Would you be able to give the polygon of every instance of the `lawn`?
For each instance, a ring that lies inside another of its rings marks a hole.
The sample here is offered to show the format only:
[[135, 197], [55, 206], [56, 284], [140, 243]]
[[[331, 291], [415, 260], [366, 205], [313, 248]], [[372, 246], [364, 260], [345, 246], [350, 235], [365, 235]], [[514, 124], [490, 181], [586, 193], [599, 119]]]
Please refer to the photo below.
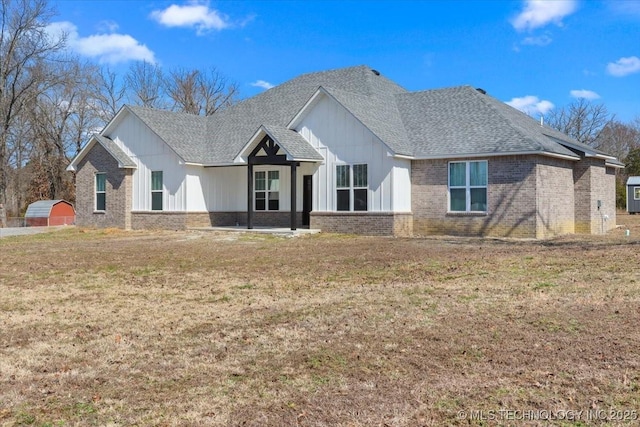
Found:
[[268, 426], [611, 425], [638, 425], [640, 401], [640, 216], [619, 215], [618, 223], [626, 226], [605, 236], [569, 236], [543, 241], [449, 238], [396, 239], [321, 234], [294, 238], [196, 231], [166, 232], [71, 229], [45, 234], [0, 239], [0, 425], [67, 426], [192, 426], [221, 425]]

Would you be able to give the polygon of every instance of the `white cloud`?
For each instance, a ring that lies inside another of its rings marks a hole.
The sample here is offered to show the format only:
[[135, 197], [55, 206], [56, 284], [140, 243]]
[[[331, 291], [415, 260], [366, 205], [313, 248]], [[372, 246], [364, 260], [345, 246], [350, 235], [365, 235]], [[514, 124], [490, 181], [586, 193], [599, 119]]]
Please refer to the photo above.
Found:
[[640, 58], [634, 56], [629, 57], [625, 57], [621, 58], [615, 62], [607, 64], [607, 72], [611, 75], [618, 77], [621, 77], [638, 72], [640, 72]]
[[251, 86], [258, 87], [265, 89], [270, 89], [274, 87], [274, 85], [264, 80], [258, 80], [255, 82], [251, 83]]
[[218, 11], [209, 7], [208, 3], [197, 2], [193, 2], [182, 6], [173, 4], [165, 9], [153, 11], [150, 16], [160, 24], [169, 27], [180, 27], [195, 28], [198, 34], [203, 34], [210, 30], [221, 30], [229, 27], [228, 17], [222, 14]]
[[572, 90], [570, 91], [570, 95], [575, 98], [581, 98], [589, 100], [593, 100], [601, 98], [600, 97], [600, 95], [593, 91], [582, 89], [580, 90]]
[[544, 46], [549, 45], [552, 41], [551, 37], [547, 35], [541, 35], [543, 36], [533, 37], [527, 37], [522, 40], [521, 44], [526, 45], [540, 46]]
[[153, 52], [130, 35], [113, 33], [92, 35], [87, 37], [80, 37], [78, 33], [77, 28], [73, 23], [66, 21], [54, 22], [47, 27], [47, 31], [50, 37], [54, 40], [60, 39], [65, 34], [67, 38], [67, 47], [80, 55], [96, 59], [101, 63], [110, 63], [112, 64], [134, 60], [143, 60], [148, 62], [155, 63], [155, 56]]
[[526, 30], [531, 30], [536, 28], [543, 27], [550, 23], [561, 25], [563, 18], [572, 13], [577, 9], [577, 0], [526, 0], [524, 8], [516, 17], [511, 20], [511, 23], [515, 29], [519, 31]]
[[530, 96], [526, 96], [518, 98], [512, 98], [511, 101], [505, 103], [527, 114], [532, 116], [539, 115], [543, 115], [547, 114], [550, 110], [554, 108], [554, 104], [549, 101], [545, 100], [541, 100], [536, 96], [528, 95]]

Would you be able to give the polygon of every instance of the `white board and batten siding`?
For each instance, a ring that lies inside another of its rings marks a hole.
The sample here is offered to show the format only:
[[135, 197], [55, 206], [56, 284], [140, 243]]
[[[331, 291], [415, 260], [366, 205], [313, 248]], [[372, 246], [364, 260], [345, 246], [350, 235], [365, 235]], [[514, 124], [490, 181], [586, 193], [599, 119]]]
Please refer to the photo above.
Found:
[[[208, 187], [205, 192], [208, 203], [207, 206], [209, 211], [247, 211], [247, 167], [214, 167], [206, 169]], [[290, 166], [261, 165], [254, 167], [254, 173], [258, 171], [279, 171], [279, 183], [280, 211], [290, 211], [291, 171]], [[303, 175], [313, 175], [318, 167], [312, 163], [302, 163], [297, 169], [297, 210], [302, 212], [303, 204]]]
[[349, 112], [334, 100], [323, 95], [309, 113], [301, 120], [296, 129], [326, 160], [320, 165], [313, 179], [313, 211], [336, 211], [336, 165], [367, 164], [369, 193], [367, 210], [377, 212], [411, 212], [411, 187], [410, 176], [411, 164], [410, 160], [394, 158], [381, 140], [368, 129]]
[[[186, 166], [179, 156], [142, 122], [133, 116], [129, 115], [122, 120], [108, 136], [125, 151], [137, 166], [133, 174], [133, 191], [132, 211], [151, 211], [151, 171], [163, 171], [163, 211], [187, 211], [187, 199], [189, 199], [189, 205], [204, 209], [203, 197], [192, 199], [194, 194], [187, 195], [187, 182], [194, 183], [198, 174], [194, 174], [194, 168]], [[192, 178], [186, 178], [190, 172]], [[197, 196], [197, 187], [195, 192]]]

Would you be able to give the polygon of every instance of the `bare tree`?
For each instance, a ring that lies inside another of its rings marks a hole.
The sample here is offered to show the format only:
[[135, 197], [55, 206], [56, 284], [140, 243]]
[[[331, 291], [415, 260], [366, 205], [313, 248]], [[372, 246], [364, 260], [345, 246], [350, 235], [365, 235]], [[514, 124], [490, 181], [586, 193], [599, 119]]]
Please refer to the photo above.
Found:
[[52, 15], [52, 10], [48, 8], [46, 0], [0, 0], [0, 163], [0, 203], [6, 202], [9, 145], [14, 144], [11, 129], [19, 116], [24, 113], [25, 107], [48, 83], [42, 80], [47, 77], [38, 65], [48, 61], [64, 46], [65, 38], [61, 37], [55, 40], [48, 36], [45, 30], [48, 22]]
[[230, 82], [224, 77], [213, 67], [206, 71], [200, 73], [201, 77], [200, 82], [200, 90], [203, 100], [203, 109], [206, 116], [212, 115], [221, 109], [226, 108], [234, 103], [238, 94], [238, 87], [236, 83]]
[[199, 115], [201, 111], [202, 106], [200, 90], [200, 75], [199, 71], [195, 70], [178, 69], [171, 72], [165, 82], [166, 93], [173, 102], [174, 106], [174, 110]]
[[552, 110], [544, 120], [550, 126], [566, 134], [580, 142], [588, 145], [595, 146], [598, 135], [601, 131], [613, 118], [603, 104], [595, 104], [583, 98], [580, 98], [567, 106], [557, 110]]
[[129, 94], [130, 101], [134, 104], [152, 108], [166, 108], [164, 88], [164, 78], [163, 73], [160, 67], [145, 61], [139, 61], [132, 65], [125, 77], [125, 81]]
[[[58, 61], [51, 73], [60, 76], [59, 80], [36, 98], [30, 110], [30, 118], [33, 140], [33, 148], [30, 158], [36, 173], [31, 179], [39, 188], [35, 196], [57, 199], [75, 200], [71, 177], [65, 170], [70, 158], [78, 153], [89, 136], [101, 122], [96, 109], [96, 77], [99, 71], [95, 65], [83, 64], [78, 61]], [[39, 182], [48, 184], [48, 191], [44, 192]]]
[[117, 112], [124, 103], [126, 92], [126, 87], [119, 84], [117, 74], [108, 68], [102, 68], [99, 74], [97, 84], [98, 85], [96, 94], [97, 100], [96, 108], [98, 114], [101, 118], [102, 125], [105, 125]]
[[603, 127], [594, 142], [594, 147], [609, 154], [616, 156], [619, 159], [624, 159], [630, 150], [636, 148], [640, 147], [640, 130], [632, 125], [622, 123], [618, 121], [612, 120]]
[[173, 109], [179, 111], [193, 114], [211, 116], [219, 110], [227, 107], [233, 103], [238, 93], [238, 89], [236, 83], [231, 83], [214, 68], [210, 68], [206, 71], [179, 69], [172, 71], [165, 80], [166, 92], [173, 102]]

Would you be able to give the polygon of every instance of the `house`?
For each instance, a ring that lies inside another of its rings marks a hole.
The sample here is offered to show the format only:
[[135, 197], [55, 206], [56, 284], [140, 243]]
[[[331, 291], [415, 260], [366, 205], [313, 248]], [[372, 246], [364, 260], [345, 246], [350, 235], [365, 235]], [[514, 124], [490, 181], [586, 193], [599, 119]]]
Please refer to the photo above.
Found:
[[399, 236], [441, 234], [542, 238], [565, 233], [601, 233], [615, 226], [615, 172], [621, 165], [615, 158], [576, 141], [540, 123], [480, 90], [468, 86], [413, 92], [408, 91], [365, 65], [341, 69], [305, 74], [208, 117], [129, 106], [123, 107], [98, 135], [93, 136], [67, 169], [76, 172], [77, 198], [76, 208], [78, 225], [132, 229], [158, 228], [177, 229], [202, 226], [266, 226], [309, 227], [325, 231]]
[[73, 206], [68, 202], [64, 200], [41, 200], [32, 203], [28, 206], [25, 215], [26, 226], [48, 226], [71, 225], [75, 223], [75, 212]]

